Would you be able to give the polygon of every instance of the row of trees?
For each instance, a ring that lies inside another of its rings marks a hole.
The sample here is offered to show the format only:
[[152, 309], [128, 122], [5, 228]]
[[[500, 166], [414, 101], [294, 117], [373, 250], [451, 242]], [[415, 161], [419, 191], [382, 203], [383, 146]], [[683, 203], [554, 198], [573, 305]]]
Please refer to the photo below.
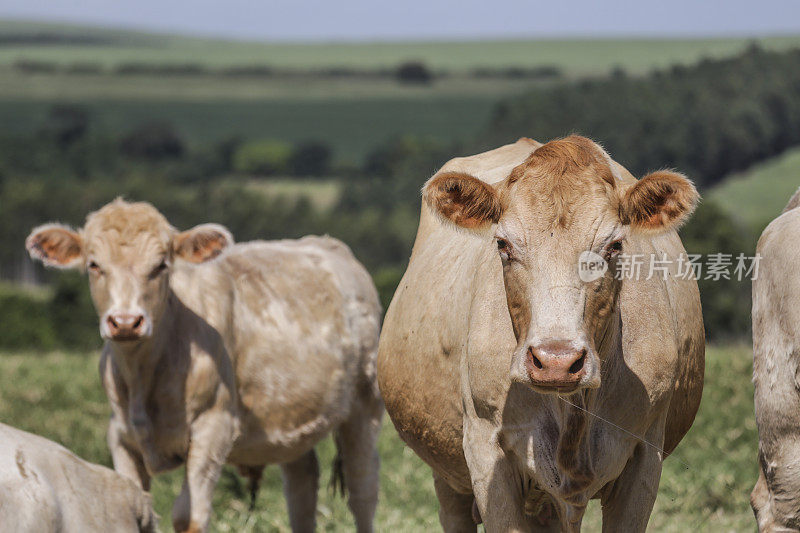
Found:
[[[445, 145], [421, 138], [401, 137], [379, 144], [358, 168], [340, 174], [341, 193], [334, 206], [322, 210], [303, 198], [270, 197], [236, 178], [235, 174], [305, 173], [323, 176], [331, 153], [316, 143], [290, 145], [268, 141], [229, 141], [199, 149], [186, 146], [169, 126], [140, 125], [120, 138], [100, 138], [92, 133], [91, 118], [70, 107], [55, 108], [37, 135], [29, 138], [0, 138], [0, 279], [50, 279], [62, 315], [40, 314], [46, 320], [60, 320], [65, 327], [33, 328], [12, 327], [16, 332], [49, 332], [50, 338], [17, 342], [46, 348], [50, 343], [77, 346], [85, 334], [67, 335], [81, 330], [67, 326], [76, 320], [94, 332], [95, 324], [84, 282], [32, 266], [23, 249], [24, 238], [33, 226], [54, 219], [80, 227], [86, 214], [118, 196], [153, 202], [179, 229], [209, 220], [227, 225], [238, 240], [295, 237], [311, 233], [326, 233], [345, 240], [374, 276], [386, 306], [405, 267], [416, 229], [422, 183], [450, 157], [508, 143], [523, 135], [545, 140], [575, 131], [600, 139], [616, 159], [638, 174], [669, 165], [685, 171], [703, 187], [714, 183], [724, 175], [800, 142], [800, 51], [775, 54], [753, 49], [738, 58], [660, 72], [643, 79], [629, 79], [620, 72], [611, 78], [561, 86], [558, 90], [541, 90], [500, 103], [483, 136], [461, 145]], [[749, 253], [754, 249], [753, 237], [711, 202], [704, 202], [682, 233], [688, 251], [696, 253]], [[732, 281], [701, 281], [706, 326], [712, 339], [743, 335], [749, 328], [749, 284]], [[25, 316], [18, 306], [27, 304], [16, 293], [6, 296], [0, 291], [0, 324], [15, 324], [13, 316]]]
[[[313, 78], [394, 79], [402, 83], [428, 84], [439, 78], [451, 77], [451, 72], [439, 69], [434, 69], [422, 61], [416, 60], [405, 61], [392, 68], [379, 68], [369, 69], [349, 67], [340, 67], [297, 69], [278, 68], [265, 65], [240, 65], [218, 68], [212, 68], [200, 63], [122, 63], [110, 69], [100, 63], [92, 62], [77, 62], [64, 65], [54, 61], [46, 61], [34, 59], [18, 59], [11, 67], [23, 74], [117, 75], [130, 76], [134, 75], [153, 76], [215, 76], [286, 79]], [[467, 71], [465, 75], [476, 78], [494, 78], [548, 80], [561, 78], [563, 73], [556, 65], [525, 68], [506, 68], [480, 67]]]
[[[677, 67], [642, 78], [628, 78], [621, 70], [610, 77], [535, 91], [498, 103], [490, 124], [476, 139], [461, 146], [443, 146], [413, 138], [400, 138], [376, 148], [366, 159], [363, 171], [370, 179], [347, 183], [341, 201], [348, 210], [372, 206], [415, 213], [419, 202], [419, 187], [434, 170], [454, 154], [468, 154], [505, 144], [525, 135], [543, 141], [577, 132], [600, 140], [615, 158], [638, 176], [657, 168], [674, 167], [688, 174], [703, 191], [728, 175], [800, 143], [800, 50], [772, 54], [753, 47], [738, 57], [726, 60], [704, 61], [693, 67]], [[762, 228], [745, 228], [712, 201], [705, 200], [681, 233], [688, 252], [696, 254], [754, 254], [756, 237]], [[700, 280], [706, 330], [711, 339], [739, 338], [750, 330], [750, 284], [748, 280]]]
[[622, 72], [604, 79], [587, 80], [574, 84], [534, 90], [522, 96], [505, 100], [497, 106], [490, 123], [475, 144], [480, 147], [496, 146], [522, 136], [549, 139], [576, 132], [601, 140], [606, 148], [638, 176], [655, 168], [674, 167], [685, 172], [702, 186], [712, 185], [731, 173], [745, 168], [800, 142], [800, 49], [779, 53], [765, 51], [754, 45], [739, 57], [722, 60], [705, 60], [691, 67], [677, 66], [667, 70], [654, 72], [645, 78], [629, 78]]
[[[84, 106], [73, 104], [53, 106], [39, 130], [40, 139], [26, 140], [37, 153], [56, 150], [53, 155], [60, 159], [84, 155], [93, 147], [100, 146], [113, 158], [115, 151], [129, 159], [160, 163], [185, 159], [196, 159], [199, 153], [190, 153], [186, 143], [180, 134], [168, 121], [152, 121], [137, 125], [117, 139], [100, 139], [92, 137], [90, 114]], [[310, 140], [292, 143], [274, 139], [267, 139], [247, 141], [232, 137], [202, 151], [216, 154], [218, 161], [212, 170], [262, 176], [327, 177], [336, 170], [332, 168], [332, 151], [328, 145], [320, 141]], [[209, 172], [200, 172], [199, 177], [208, 176]], [[13, 138], [5, 141], [14, 143]]]

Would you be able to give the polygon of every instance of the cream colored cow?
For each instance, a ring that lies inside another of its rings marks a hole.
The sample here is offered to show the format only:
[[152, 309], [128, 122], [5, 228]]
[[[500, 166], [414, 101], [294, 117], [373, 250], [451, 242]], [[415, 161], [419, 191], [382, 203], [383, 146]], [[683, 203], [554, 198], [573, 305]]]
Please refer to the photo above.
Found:
[[[675, 229], [693, 210], [698, 195], [689, 181], [676, 173], [661, 171], [636, 180], [589, 139], [575, 136], [543, 144], [527, 139], [479, 155], [451, 160], [425, 186], [420, 224], [410, 262], [385, 318], [378, 356], [379, 382], [389, 414], [402, 438], [433, 470], [442, 526], [447, 531], [475, 531], [475, 519], [482, 519], [488, 532], [578, 530], [589, 499], [602, 499], [604, 532], [644, 532], [656, 497], [664, 456], [673, 450], [694, 421], [703, 388], [704, 336], [697, 282], [676, 277], [675, 261], [685, 253]], [[672, 260], [672, 275], [616, 279], [624, 254]], [[603, 259], [610, 268], [597, 277], [580, 278], [579, 258], [588, 251]]]
[[796, 274], [800, 258], [800, 249], [797, 245], [800, 231], [800, 190], [790, 200], [783, 213], [769, 224], [758, 241], [757, 253], [760, 257], [758, 272], [752, 284], [752, 310], [755, 400], [755, 411], [759, 437], [759, 478], [751, 494], [751, 501], [760, 532], [777, 532], [800, 531], [800, 419], [800, 326], [800, 280]]
[[0, 530], [14, 533], [99, 532], [156, 532], [156, 517], [152, 509], [150, 497], [131, 480], [105, 467], [84, 461], [59, 444], [0, 423]]
[[378, 490], [378, 461], [376, 445], [383, 409], [376, 383], [375, 364], [381, 311], [372, 279], [343, 243], [327, 237], [307, 237], [296, 241], [254, 242], [234, 245], [229, 231], [211, 223], [178, 233], [152, 205], [118, 200], [89, 215], [80, 232], [54, 224], [35, 229], [26, 242], [31, 255], [54, 267], [88, 269], [91, 294], [100, 318], [100, 332], [106, 340], [99, 368], [112, 410], [108, 439], [115, 467], [147, 489], [152, 475], [186, 464], [184, 487], [173, 508], [173, 525], [177, 531], [206, 531], [211, 514], [212, 494], [224, 463], [234, 464], [256, 482], [265, 463], [281, 464], [292, 529], [306, 532], [314, 529], [319, 469], [313, 446], [332, 431], [342, 459], [343, 476], [358, 531], [371, 531]]

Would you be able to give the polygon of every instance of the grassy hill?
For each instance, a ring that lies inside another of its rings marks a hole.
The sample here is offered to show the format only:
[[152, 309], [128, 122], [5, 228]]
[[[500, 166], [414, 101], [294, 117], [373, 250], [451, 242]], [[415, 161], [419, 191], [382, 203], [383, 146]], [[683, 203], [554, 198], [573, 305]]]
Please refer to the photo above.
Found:
[[[54, 104], [68, 102], [85, 106], [99, 135], [121, 136], [144, 121], [168, 120], [191, 145], [204, 145], [237, 136], [243, 138], [275, 138], [291, 142], [313, 139], [329, 143], [338, 163], [360, 163], [366, 153], [389, 137], [407, 134], [431, 138], [443, 143], [471, 139], [487, 121], [497, 100], [542, 84], [553, 83], [553, 79], [474, 77], [468, 72], [478, 67], [515, 68], [555, 67], [568, 78], [601, 74], [619, 66], [634, 74], [676, 63], [692, 63], [700, 58], [732, 55], [749, 45], [746, 38], [653, 40], [634, 39], [520, 40], [469, 42], [439, 42], [279, 43], [235, 41], [148, 33], [83, 26], [0, 20], [0, 121], [5, 135], [27, 135], [40, 130], [43, 118]], [[298, 70], [343, 68], [366, 69], [391, 69], [411, 59], [424, 61], [432, 69], [449, 73], [430, 84], [401, 84], [389, 77], [312, 75], [221, 75], [220, 69], [235, 67], [266, 67]], [[199, 71], [158, 74], [142, 72], [119, 74], [116, 69], [125, 65], [199, 65]], [[776, 49], [800, 46], [800, 36], [759, 38], [762, 47]], [[19, 60], [53, 65], [53, 71], [24, 72], [14, 66]], [[75, 66], [90, 66], [89, 71], [69, 72]]]
[[757, 237], [769, 222], [779, 215], [791, 196], [800, 186], [800, 148], [795, 148], [739, 174], [733, 175], [718, 186], [707, 192], [705, 196], [717, 202], [735, 218], [752, 231]]
[[[757, 436], [752, 410], [751, 351], [743, 347], [709, 348], [704, 399], [693, 428], [665, 464], [658, 497], [649, 528], [658, 532], [704, 531], [745, 531], [754, 529], [754, 521], [749, 506], [749, 493], [757, 477]], [[69, 355], [55, 353], [47, 355], [23, 354], [0, 354], [0, 418], [3, 422], [56, 440], [86, 459], [110, 466], [110, 458], [104, 441], [109, 409], [97, 375], [97, 355]], [[382, 463], [380, 500], [376, 520], [376, 531], [430, 531], [438, 528], [436, 500], [429, 468], [401, 442], [390, 422], [386, 418], [379, 442], [379, 451]], [[212, 531], [290, 531], [277, 467], [273, 466], [266, 471], [255, 511], [249, 514], [246, 483], [237, 476], [234, 469], [227, 467], [215, 492]], [[318, 447], [322, 472], [317, 519], [320, 531], [351, 531], [353, 527], [345, 502], [326, 488], [334, 451], [329, 438]], [[161, 517], [161, 531], [170, 531], [170, 510], [181, 484], [182, 472], [176, 471], [156, 477], [152, 490], [156, 509]], [[584, 531], [599, 531], [599, 505], [593, 500], [584, 521]]]
[[[735, 54], [748, 44], [748, 38], [686, 39], [632, 39], [510, 40], [453, 42], [396, 42], [272, 43], [201, 38], [125, 31], [88, 27], [13, 21], [0, 21], [0, 65], [8, 65], [21, 58], [61, 62], [98, 62], [106, 66], [132, 61], [163, 63], [199, 63], [213, 67], [257, 64], [301, 68], [344, 66], [366, 68], [392, 67], [408, 59], [423, 60], [435, 69], [462, 70], [478, 67], [507, 67], [557, 65], [572, 75], [606, 73], [611, 67], [620, 66], [637, 73], [676, 63], [691, 63], [703, 57], [718, 57]], [[783, 49], [800, 45], [800, 36], [759, 38], [765, 48]], [[34, 42], [37, 35], [45, 44]]]

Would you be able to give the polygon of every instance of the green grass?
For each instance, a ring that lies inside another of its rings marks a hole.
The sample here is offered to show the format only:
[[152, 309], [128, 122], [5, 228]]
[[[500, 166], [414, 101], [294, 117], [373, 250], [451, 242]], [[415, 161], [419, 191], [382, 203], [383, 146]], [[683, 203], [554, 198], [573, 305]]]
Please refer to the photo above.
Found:
[[[756, 453], [757, 436], [753, 415], [750, 350], [742, 346], [709, 348], [704, 397], [695, 425], [673, 455], [665, 463], [658, 497], [649, 530], [663, 532], [702, 531], [749, 531], [755, 524], [748, 503], [749, 493], [757, 477]], [[110, 465], [110, 458], [104, 441], [108, 410], [97, 372], [97, 355], [76, 355], [53, 353], [48, 355], [20, 354], [0, 354], [0, 418], [3, 422], [57, 440], [88, 460]], [[379, 452], [382, 460], [380, 501], [377, 516], [377, 531], [430, 531], [438, 528], [437, 506], [429, 470], [398, 438], [388, 420], [380, 437]], [[288, 523], [277, 468], [271, 466], [265, 474], [255, 513], [249, 514], [245, 486], [232, 469], [227, 468], [215, 493], [213, 531], [288, 531]], [[349, 531], [354, 528], [344, 501], [321, 487], [318, 509], [318, 528], [323, 531]], [[171, 504], [180, 487], [181, 472], [177, 471], [157, 477], [152, 490], [157, 511], [162, 516], [162, 529], [169, 532]], [[318, 448], [322, 470], [322, 484], [328, 480], [334, 449], [327, 438]], [[599, 531], [599, 506], [593, 501], [584, 522], [584, 531]]]
[[[63, 444], [84, 458], [106, 465], [111, 464], [105, 441], [108, 410], [106, 398], [100, 384], [97, 368], [97, 355], [85, 356], [55, 353], [46, 355], [0, 355], [0, 418], [3, 422], [47, 437]], [[377, 519], [383, 531], [420, 531], [432, 528], [437, 518], [433, 504], [435, 498], [429, 472], [417, 457], [399, 441], [388, 421], [380, 439], [380, 453], [383, 460], [381, 475], [382, 495]], [[226, 468], [215, 494], [213, 530], [242, 532], [253, 531], [289, 531], [278, 467], [272, 466], [265, 471], [255, 513], [248, 513], [249, 499], [245, 483], [232, 468]], [[326, 488], [335, 449], [327, 438], [318, 448], [322, 472], [318, 517], [318, 528], [323, 531], [338, 531], [352, 529], [352, 520], [344, 500]], [[156, 510], [161, 517], [162, 530], [170, 531], [171, 506], [180, 489], [183, 471], [175, 471], [156, 477], [152, 489]]]
[[[675, 63], [691, 63], [703, 57], [719, 57], [736, 53], [748, 44], [748, 38], [686, 39], [639, 39], [505, 40], [487, 41], [319, 43], [315, 44], [248, 42], [163, 35], [85, 27], [23, 22], [7, 20], [0, 22], [0, 34], [28, 34], [40, 32], [98, 37], [106, 42], [95, 45], [7, 45], [0, 48], [0, 65], [8, 65], [21, 58], [63, 63], [96, 62], [109, 67], [127, 62], [176, 63], [199, 63], [211, 67], [255, 64], [299, 68], [342, 66], [365, 68], [391, 67], [410, 59], [420, 59], [436, 69], [464, 70], [480, 66], [496, 67], [558, 65], [571, 75], [606, 73], [612, 67], [621, 66], [636, 74]], [[800, 45], [800, 36], [760, 38], [763, 47], [781, 49]]]
[[[754, 416], [752, 376], [752, 352], [750, 346], [708, 347], [704, 392], [701, 406], [693, 427], [672, 455], [665, 462], [658, 496], [648, 530], [667, 533], [691, 531], [738, 532], [755, 530], [755, 522], [749, 503], [749, 496], [758, 476], [757, 455], [757, 433]], [[599, 505], [593, 501], [594, 506], [587, 519], [599, 517]], [[586, 531], [599, 531], [599, 527], [586, 527]]]
[[752, 231], [755, 236], [759, 235], [770, 221], [779, 215], [793, 194], [800, 186], [800, 149], [794, 148], [781, 155], [754, 166], [745, 172], [731, 176], [719, 185], [708, 192], [706, 196], [716, 201], [736, 219]]

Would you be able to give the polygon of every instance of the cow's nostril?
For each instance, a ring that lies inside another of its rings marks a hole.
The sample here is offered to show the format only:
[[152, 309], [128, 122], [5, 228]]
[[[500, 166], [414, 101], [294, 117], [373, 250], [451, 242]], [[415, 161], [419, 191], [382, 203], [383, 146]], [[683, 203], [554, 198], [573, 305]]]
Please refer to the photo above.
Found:
[[532, 362], [536, 368], [540, 369], [544, 368], [541, 362], [536, 356], [532, 348], [529, 348], [529, 353]]
[[574, 374], [580, 372], [583, 368], [585, 362], [586, 354], [586, 350], [583, 350], [581, 357], [572, 364], [569, 368], [569, 373]]
[[143, 320], [143, 316], [139, 316], [135, 322], [133, 326], [134, 331], [135, 330], [139, 328], [142, 324]]
[[118, 325], [112, 316], [107, 317], [107, 321], [112, 328], [118, 328]]

